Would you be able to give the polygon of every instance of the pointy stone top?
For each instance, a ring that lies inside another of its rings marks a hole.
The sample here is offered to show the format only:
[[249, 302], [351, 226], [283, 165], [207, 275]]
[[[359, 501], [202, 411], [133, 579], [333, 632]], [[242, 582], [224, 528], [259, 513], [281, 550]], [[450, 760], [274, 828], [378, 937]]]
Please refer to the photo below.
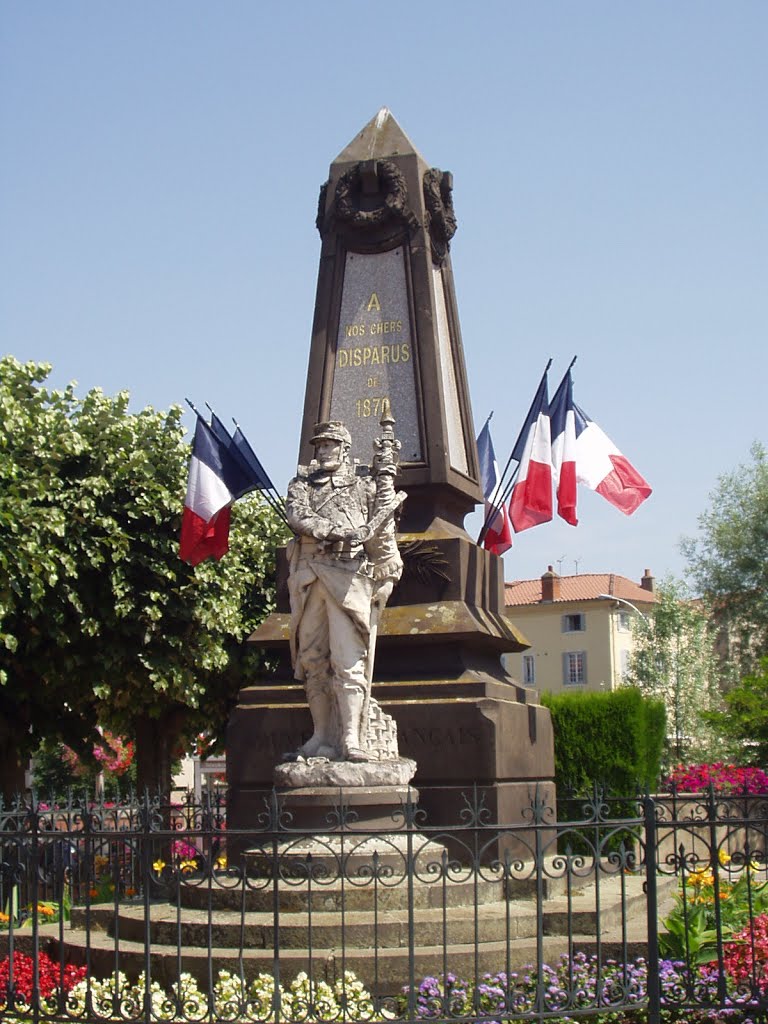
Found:
[[335, 159], [334, 163], [353, 163], [375, 159], [383, 159], [394, 155], [414, 154], [423, 159], [387, 107], [382, 107], [355, 138], [347, 145]]

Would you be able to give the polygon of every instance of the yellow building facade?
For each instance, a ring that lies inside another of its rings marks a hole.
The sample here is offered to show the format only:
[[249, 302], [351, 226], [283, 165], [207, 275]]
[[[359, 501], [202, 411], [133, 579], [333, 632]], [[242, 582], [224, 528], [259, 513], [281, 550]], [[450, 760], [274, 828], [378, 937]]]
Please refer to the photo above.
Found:
[[622, 684], [633, 648], [633, 616], [646, 616], [652, 611], [656, 598], [653, 578], [647, 569], [639, 584], [613, 573], [560, 576], [550, 566], [540, 579], [514, 581], [505, 585], [505, 612], [532, 645], [527, 651], [503, 656], [505, 668], [519, 682], [542, 691], [556, 692], [613, 690]]

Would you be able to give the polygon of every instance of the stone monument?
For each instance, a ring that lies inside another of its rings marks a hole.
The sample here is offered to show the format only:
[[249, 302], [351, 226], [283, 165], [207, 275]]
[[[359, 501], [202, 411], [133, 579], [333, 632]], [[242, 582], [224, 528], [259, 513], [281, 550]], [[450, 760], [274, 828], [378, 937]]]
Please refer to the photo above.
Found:
[[[433, 823], [456, 823], [466, 800], [478, 791], [489, 814], [500, 823], [524, 821], [536, 794], [554, 807], [552, 730], [548, 711], [539, 705], [536, 692], [519, 685], [501, 668], [501, 655], [528, 646], [504, 612], [502, 559], [477, 546], [464, 529], [464, 519], [483, 499], [450, 258], [450, 243], [456, 229], [451, 175], [427, 165], [389, 111], [383, 108], [337, 157], [320, 192], [317, 221], [322, 244], [305, 399], [299, 465], [310, 466], [316, 424], [343, 423], [349, 432], [351, 465], [368, 463], [383, 420], [395, 419], [400, 447], [397, 486], [408, 494], [396, 530], [403, 570], [385, 609], [376, 612], [377, 648], [371, 678], [372, 707], [396, 722], [400, 754], [415, 763], [420, 805]], [[280, 657], [277, 672], [242, 689], [227, 734], [228, 820], [238, 829], [253, 826], [267, 791], [282, 778], [274, 772], [285, 752], [303, 749], [310, 757], [326, 745], [338, 753], [339, 738], [327, 744], [301, 682], [294, 679], [290, 653], [292, 626], [288, 557], [280, 558], [277, 608], [250, 639]], [[349, 769], [369, 763], [348, 760]]]
[[381, 419], [382, 435], [374, 441], [375, 458], [370, 468], [350, 465], [351, 435], [341, 421], [317, 423], [311, 439], [316, 456], [308, 466], [301, 466], [288, 488], [287, 521], [296, 534], [288, 549], [291, 620], [291, 657], [295, 678], [304, 682], [313, 728], [312, 735], [274, 769], [274, 781], [279, 788], [405, 785], [417, 769], [413, 761], [399, 757], [396, 724], [371, 695], [377, 629], [382, 612], [403, 567], [395, 533], [395, 516], [407, 495], [394, 489], [399, 443], [394, 436], [394, 420], [385, 412]]

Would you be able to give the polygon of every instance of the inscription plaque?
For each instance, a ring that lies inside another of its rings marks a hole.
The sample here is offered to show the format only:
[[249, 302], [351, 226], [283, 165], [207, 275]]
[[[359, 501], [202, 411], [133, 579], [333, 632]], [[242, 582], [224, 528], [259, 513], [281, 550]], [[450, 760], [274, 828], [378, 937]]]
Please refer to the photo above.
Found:
[[415, 353], [409, 313], [404, 250], [399, 248], [377, 254], [346, 253], [340, 317], [334, 365], [330, 418], [348, 424], [353, 440], [352, 457], [365, 463], [369, 461], [382, 414], [390, 411], [397, 423], [397, 434], [402, 443], [400, 462], [423, 462], [414, 365]]

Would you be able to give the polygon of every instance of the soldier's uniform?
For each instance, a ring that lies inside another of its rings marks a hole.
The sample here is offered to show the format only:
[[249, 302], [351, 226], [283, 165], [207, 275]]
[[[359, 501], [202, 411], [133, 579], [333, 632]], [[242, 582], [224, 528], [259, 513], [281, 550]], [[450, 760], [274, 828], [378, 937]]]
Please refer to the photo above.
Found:
[[[315, 466], [301, 467], [289, 486], [286, 507], [288, 522], [296, 534], [290, 556], [291, 650], [296, 678], [304, 681], [316, 733], [301, 752], [362, 759], [360, 722], [369, 688], [372, 630], [402, 568], [392, 522], [364, 543], [355, 540], [331, 541], [324, 539], [341, 529], [356, 530], [366, 526], [377, 511], [377, 484], [368, 472], [343, 463], [333, 474]], [[349, 443], [349, 434], [341, 424], [318, 424], [313, 442], [326, 437]]]

